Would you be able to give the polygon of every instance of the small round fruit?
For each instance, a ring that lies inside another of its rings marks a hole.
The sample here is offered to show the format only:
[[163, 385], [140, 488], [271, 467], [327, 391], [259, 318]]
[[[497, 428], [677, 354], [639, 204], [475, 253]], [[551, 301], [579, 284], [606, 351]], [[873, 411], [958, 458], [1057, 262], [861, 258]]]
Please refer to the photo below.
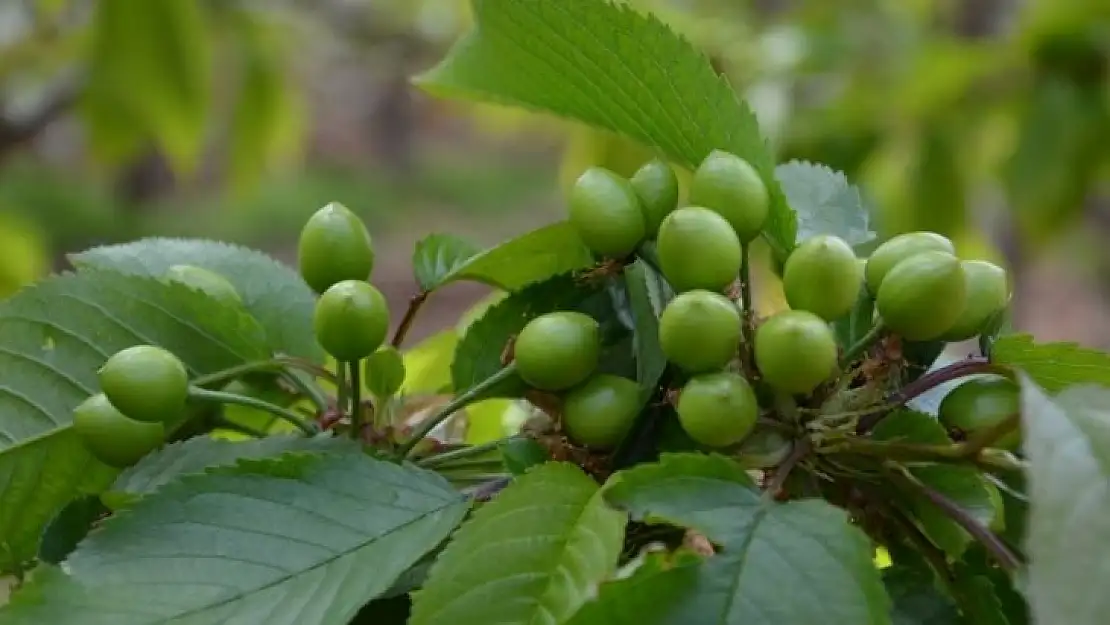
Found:
[[317, 341], [327, 353], [340, 362], [354, 362], [368, 356], [384, 343], [389, 327], [390, 319], [387, 301], [378, 289], [365, 281], [355, 280], [343, 280], [328, 288], [317, 301], [314, 314], [314, 328]]
[[887, 273], [876, 297], [876, 310], [887, 327], [904, 338], [913, 341], [928, 341], [938, 338], [952, 327], [964, 308], [967, 296], [966, 279], [960, 261], [948, 252], [922, 252], [904, 260]]
[[744, 439], [736, 453], [736, 461], [747, 469], [765, 469], [779, 465], [789, 456], [793, 448], [793, 442], [788, 438], [778, 431], [768, 428], [755, 429]]
[[98, 378], [102, 391], [116, 408], [131, 419], [151, 423], [170, 423], [175, 421], [184, 410], [188, 393], [188, 374], [184, 365], [178, 357], [163, 348], [150, 345], [137, 345], [120, 351], [110, 357], [98, 371]]
[[783, 279], [783, 287], [787, 301], [792, 309], [809, 311], [830, 322], [848, 313], [856, 304], [861, 287], [862, 270], [853, 250], [842, 238], [829, 235], [818, 235], [806, 240], [793, 251], [786, 262]]
[[638, 384], [626, 378], [599, 373], [568, 393], [563, 402], [563, 425], [566, 433], [573, 442], [600, 450], [612, 449], [618, 445], [632, 427], [640, 407], [640, 390]]
[[690, 379], [680, 393], [676, 408], [679, 421], [685, 431], [695, 442], [710, 447], [723, 447], [735, 444], [748, 435], [756, 423], [758, 412], [758, 403], [754, 392], [747, 380], [737, 373], [729, 372], [716, 372], [696, 376]]
[[385, 345], [367, 357], [364, 363], [364, 386], [373, 394], [381, 398], [393, 396], [401, 387], [405, 381], [406, 369], [403, 355], [395, 348], [390, 345]]
[[215, 299], [230, 305], [242, 305], [242, 299], [233, 285], [221, 275], [212, 271], [196, 266], [179, 264], [170, 267], [166, 273], [166, 279], [181, 283], [191, 288], [202, 292]]
[[[943, 399], [938, 409], [939, 422], [948, 429], [957, 431], [967, 436], [996, 425], [1011, 416], [1021, 412], [1020, 390], [1017, 384], [1009, 379], [998, 376], [971, 379], [961, 384], [947, 394]], [[1017, 449], [1021, 441], [1020, 429], [1017, 428], [994, 443], [994, 447], [1011, 451]]]
[[887, 273], [896, 265], [903, 260], [921, 252], [932, 251], [946, 252], [955, 255], [955, 248], [951, 241], [942, 235], [933, 232], [922, 231], [902, 234], [891, 238], [877, 247], [867, 260], [865, 272], [867, 287], [870, 293], [877, 294], [880, 287]]
[[73, 423], [74, 429], [90, 453], [102, 462], [116, 468], [125, 468], [132, 465], [165, 442], [164, 424], [137, 421], [129, 418], [112, 405], [104, 394], [97, 394], [90, 397], [76, 407], [73, 412]]
[[598, 322], [589, 316], [579, 312], [565, 311], [545, 314], [530, 321], [522, 330], [515, 341], [514, 356], [519, 376], [530, 385], [540, 390], [555, 391], [568, 389], [586, 380], [597, 367], [600, 354], [600, 328]]
[[782, 391], [795, 394], [809, 393], [832, 375], [837, 367], [838, 350], [835, 336], [827, 323], [815, 314], [805, 311], [790, 310], [777, 313], [756, 329], [754, 353], [757, 366], [765, 381], [771, 386]]
[[1010, 296], [1006, 270], [988, 261], [976, 260], [961, 261], [967, 284], [967, 293], [965, 305], [962, 312], [953, 325], [942, 337], [945, 341], [952, 342], [967, 340], [980, 334], [990, 320], [1007, 306]]
[[737, 279], [742, 264], [742, 249], [740, 241], [726, 220], [715, 212], [703, 207], [686, 207], [675, 210], [662, 221], [657, 237], [656, 251], [661, 269], [666, 279], [677, 292], [701, 289], [712, 291], [720, 291]]
[[707, 156], [695, 172], [691, 183], [689, 200], [691, 204], [707, 207], [721, 214], [730, 224], [741, 241], [745, 243], [754, 239], [762, 229], [769, 213], [770, 197], [765, 183], [751, 164], [738, 156], [716, 149]]
[[577, 180], [570, 194], [569, 205], [569, 221], [585, 244], [595, 253], [605, 257], [622, 258], [632, 253], [646, 237], [645, 218], [636, 193], [628, 180], [605, 168], [593, 167], [584, 172]]
[[736, 354], [741, 341], [741, 319], [737, 306], [723, 295], [703, 290], [693, 290], [678, 295], [667, 304], [660, 318], [659, 327], [659, 338], [661, 349], [668, 360], [690, 373], [699, 373], [720, 369], [729, 363]]
[[654, 238], [663, 219], [676, 209], [679, 196], [679, 188], [677, 176], [673, 168], [663, 159], [655, 159], [645, 164], [631, 176], [630, 182], [640, 202], [645, 221], [647, 238]]
[[298, 248], [299, 269], [303, 278], [317, 293], [321, 293], [340, 281], [349, 280], [367, 280], [373, 268], [375, 257], [371, 237], [365, 225], [358, 216], [340, 203], [332, 202], [320, 209], [310, 217], [301, 231]]

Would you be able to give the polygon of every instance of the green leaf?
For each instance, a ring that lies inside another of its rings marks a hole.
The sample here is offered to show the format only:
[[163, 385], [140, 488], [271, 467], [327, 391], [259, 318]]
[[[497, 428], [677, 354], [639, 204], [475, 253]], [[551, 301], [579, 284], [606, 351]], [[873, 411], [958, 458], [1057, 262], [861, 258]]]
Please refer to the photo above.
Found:
[[1092, 383], [1110, 387], [1110, 354], [1064, 342], [1037, 344], [1029, 334], [1001, 336], [994, 344], [991, 359], [993, 363], [1013, 366], [1020, 369], [1050, 393], [1055, 393], [1073, 385]]
[[126, 502], [152, 493], [181, 475], [203, 472], [207, 468], [234, 465], [242, 460], [254, 460], [277, 457], [292, 452], [303, 452], [322, 453], [358, 449], [352, 440], [323, 435], [311, 438], [297, 435], [277, 435], [262, 439], [234, 441], [204, 437], [195, 437], [168, 445], [157, 452], [146, 456], [137, 464], [123, 471], [104, 495], [105, 499], [121, 502]]
[[[144, 134], [155, 139], [178, 168], [189, 171], [196, 165], [207, 135], [205, 126], [210, 105], [213, 41], [207, 25], [204, 5], [190, 0], [161, 0], [157, 2], [132, 2], [128, 0], [103, 0], [97, 3], [93, 19], [86, 97], [96, 109], [104, 113], [114, 108], [117, 119], [127, 119], [129, 125], [141, 128]], [[95, 144], [100, 137], [99, 131], [114, 132], [115, 126], [102, 127], [94, 123], [92, 137]], [[102, 119], [105, 115], [95, 115], [91, 121]]]
[[36, 553], [43, 527], [69, 500], [82, 494], [96, 493], [109, 485], [117, 472], [93, 459], [72, 430], [72, 408], [98, 390], [96, 371], [115, 351], [141, 343], [155, 343], [177, 354], [193, 374], [209, 373], [269, 356], [261, 327], [239, 308], [229, 306], [182, 285], [104, 271], [89, 271], [52, 277], [0, 303], [0, 479], [0, 571], [11, 571]]
[[440, 64], [416, 79], [419, 86], [436, 95], [484, 100], [551, 113], [615, 132], [661, 150], [676, 164], [693, 169], [714, 149], [722, 149], [748, 160], [758, 171], [771, 192], [772, 205], [764, 235], [782, 260], [795, 244], [795, 219], [774, 176], [774, 162], [750, 108], [739, 98], [723, 76], [718, 75], [704, 55], [653, 16], [642, 15], [626, 6], [594, 0], [473, 0], [474, 25]]
[[1010, 625], [1010, 621], [1006, 614], [992, 579], [984, 571], [960, 562], [952, 567], [954, 572], [952, 585], [955, 590], [956, 600], [964, 617], [964, 621], [976, 625]]
[[515, 438], [506, 442], [499, 447], [505, 467], [514, 475], [521, 475], [533, 468], [550, 460], [550, 452], [533, 438]]
[[684, 603], [684, 597], [696, 591], [700, 570], [701, 560], [689, 553], [649, 553], [629, 576], [601, 584], [596, 598], [585, 604], [567, 625], [651, 625], [681, 622], [682, 615], [674, 611]]
[[92, 529], [93, 524], [103, 516], [110, 512], [95, 495], [88, 495], [73, 500], [63, 508], [45, 528], [38, 555], [39, 561], [54, 564], [60, 563], [70, 554]]
[[235, 622], [274, 625], [346, 625], [363, 604], [388, 590], [395, 580], [448, 536], [465, 515], [469, 503], [438, 475], [351, 452], [316, 456], [295, 456], [276, 461], [250, 463], [208, 474], [185, 476], [138, 502], [132, 509], [109, 520], [87, 538], [63, 565], [67, 574], [53, 573], [33, 578], [0, 613], [0, 621], [13, 625], [156, 625], [167, 624], [212, 625]]
[[417, 242], [413, 256], [412, 263], [417, 283], [423, 292], [430, 292], [443, 284], [445, 279], [464, 265], [472, 257], [481, 251], [476, 245], [457, 236], [448, 234], [432, 234]]
[[606, 488], [606, 500], [646, 522], [664, 522], [698, 531], [723, 549], [704, 563], [696, 590], [686, 594], [674, 613], [682, 616], [666, 623], [711, 623], [743, 625], [835, 625], [890, 624], [890, 604], [872, 560], [871, 543], [862, 531], [848, 522], [847, 513], [821, 500], [799, 500], [781, 504], [765, 500], [741, 466], [721, 455], [685, 454], [663, 454], [658, 463], [643, 465], [618, 473]]
[[645, 404], [658, 388], [659, 382], [667, 366], [667, 360], [659, 343], [659, 316], [672, 295], [668, 286], [661, 276], [642, 261], [640, 260], [625, 268], [624, 275], [632, 312], [635, 321], [634, 340], [634, 355], [636, 360], [637, 378], [642, 390]]
[[410, 625], [485, 625], [491, 623], [560, 623], [566, 621], [589, 597], [595, 586], [614, 572], [623, 544], [626, 516], [605, 506], [596, 483], [575, 466], [567, 463], [546, 463], [519, 478], [490, 503], [477, 510], [439, 556], [423, 589], [415, 592]]
[[[491, 376], [502, 368], [502, 354], [507, 344], [531, 319], [548, 312], [563, 310], [577, 310], [591, 315], [603, 323], [612, 315], [609, 299], [602, 285], [580, 281], [573, 276], [564, 274], [530, 285], [495, 304], [469, 327], [456, 348], [452, 368], [453, 388], [461, 391], [469, 388]], [[504, 384], [489, 396], [519, 397], [526, 389], [522, 381], [518, 380]]]
[[935, 584], [935, 577], [931, 573], [927, 576], [909, 568], [896, 565], [885, 570], [882, 575], [884, 584], [893, 604], [892, 615], [893, 625], [953, 625], [959, 622], [960, 615], [955, 605], [950, 598], [940, 593]]
[[155, 237], [119, 245], [97, 247], [68, 257], [76, 267], [103, 267], [127, 273], [162, 277], [172, 265], [185, 264], [197, 266], [219, 273], [234, 285], [248, 310], [265, 329], [271, 347], [275, 351], [323, 362], [323, 352], [315, 340], [312, 328], [315, 295], [295, 270], [257, 251], [216, 241], [197, 239], [178, 239]]
[[568, 222], [556, 222], [507, 241], [481, 252], [469, 244], [449, 235], [434, 235], [419, 242], [413, 261], [421, 288], [430, 291], [452, 282], [463, 280], [475, 281], [511, 291], [555, 275], [589, 267], [593, 264], [593, 257]]
[[[989, 525], [999, 511], [995, 509], [985, 482], [979, 472], [974, 468], [944, 465], [925, 465], [910, 468], [911, 473], [923, 483], [935, 489], [957, 503], [982, 524]], [[928, 538], [935, 544], [953, 557], [959, 557], [971, 540], [971, 536], [924, 496], [913, 493], [898, 493], [895, 497], [910, 509], [914, 518]], [[951, 443], [943, 427], [933, 416], [910, 410], [902, 410], [882, 420], [872, 432], [874, 440], [940, 445]]]
[[1103, 623], [1110, 608], [1110, 595], [1104, 591], [1105, 566], [1110, 557], [1110, 445], [1110, 390], [1092, 386], [1073, 387], [1051, 399], [1026, 377], [1022, 384], [1023, 450], [1029, 462], [1027, 478], [1030, 507], [1025, 546], [1029, 559], [1027, 595], [1033, 622], [1075, 625], [1095, 625]]
[[799, 242], [818, 234], [826, 234], [838, 236], [854, 247], [872, 241], [877, 235], [869, 227], [869, 214], [858, 188], [850, 184], [843, 173], [835, 171], [824, 165], [794, 160], [776, 167], [775, 172], [790, 207], [795, 212], [798, 224], [797, 238]]

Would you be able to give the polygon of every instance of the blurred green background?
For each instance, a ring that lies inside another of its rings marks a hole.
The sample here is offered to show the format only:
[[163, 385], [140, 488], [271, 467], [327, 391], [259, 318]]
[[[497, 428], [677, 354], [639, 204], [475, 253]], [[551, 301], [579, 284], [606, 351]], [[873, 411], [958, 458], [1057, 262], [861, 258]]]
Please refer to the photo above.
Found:
[[[8, 0], [0, 3], [0, 297], [52, 270], [64, 269], [66, 252], [148, 235], [212, 237], [260, 248], [290, 262], [302, 220], [328, 201], [340, 201], [366, 217], [379, 251], [373, 279], [400, 310], [415, 289], [410, 270], [411, 245], [429, 231], [446, 231], [489, 244], [562, 215], [561, 188], [588, 164], [602, 164], [627, 172], [645, 157], [643, 149], [563, 122], [513, 110], [432, 100], [410, 86], [409, 77], [432, 65], [470, 24], [468, 0]], [[780, 160], [813, 159], [843, 170], [870, 196], [881, 235], [926, 227], [953, 236], [964, 255], [1004, 261], [1015, 274], [1016, 324], [1044, 340], [1067, 339], [1110, 348], [1110, 71], [1110, 2], [1103, 0], [631, 0], [627, 4], [654, 12], [701, 47], [754, 107]], [[482, 291], [459, 285], [433, 299], [413, 338], [450, 324]]]

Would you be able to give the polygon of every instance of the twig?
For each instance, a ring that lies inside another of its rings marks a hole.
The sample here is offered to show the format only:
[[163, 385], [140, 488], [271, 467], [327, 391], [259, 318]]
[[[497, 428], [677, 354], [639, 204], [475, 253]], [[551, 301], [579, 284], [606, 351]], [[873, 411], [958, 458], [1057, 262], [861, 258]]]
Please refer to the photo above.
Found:
[[742, 336], [741, 353], [744, 369], [749, 375], [756, 370], [753, 358], [754, 338], [755, 331], [752, 288], [750, 273], [750, 246], [746, 245], [742, 247], [742, 255], [740, 273], [740, 292], [742, 323]]
[[360, 362], [356, 360], [347, 363], [349, 372], [350, 392], [351, 438], [358, 439], [362, 436], [363, 418], [361, 402], [361, 388], [362, 384], [361, 377]]
[[966, 454], [962, 443], [946, 444], [921, 444], [896, 441], [881, 441], [864, 438], [848, 438], [818, 452], [831, 454], [840, 453], [855, 454], [892, 460], [947, 463], [971, 463], [986, 469], [995, 469], [1009, 471], [1024, 471], [1024, 464], [1008, 456], [981, 453], [982, 450], [971, 455]]
[[454, 462], [458, 460], [486, 453], [498, 449], [503, 445], [513, 440], [521, 438], [519, 435], [512, 436], [476, 445], [472, 445], [448, 451], [415, 461], [417, 465], [427, 468], [435, 467]]
[[764, 498], [774, 498], [783, 487], [790, 474], [797, 465], [812, 451], [812, 447], [808, 438], [804, 438], [796, 441], [789, 455], [776, 467], [772, 478], [765, 487]]
[[840, 369], [845, 369], [877, 341], [885, 330], [885, 326], [880, 317], [865, 334], [855, 343], [846, 349], [840, 360]]
[[973, 457], [980, 455], [980, 452], [1011, 432], [1020, 425], [1020, 413], [1016, 413], [984, 430], [979, 431], [962, 443], [958, 444], [960, 456]]
[[235, 404], [257, 409], [268, 413], [288, 422], [297, 427], [308, 436], [314, 436], [319, 432], [315, 424], [307, 422], [296, 413], [266, 401], [251, 397], [230, 393], [205, 389], [195, 386], [190, 386], [188, 395], [191, 399], [201, 401], [225, 404]]
[[395, 348], [400, 348], [404, 341], [415, 319], [417, 314], [431, 293], [426, 291], [422, 291], [410, 299], [409, 304], [397, 328], [391, 341], [391, 345]]

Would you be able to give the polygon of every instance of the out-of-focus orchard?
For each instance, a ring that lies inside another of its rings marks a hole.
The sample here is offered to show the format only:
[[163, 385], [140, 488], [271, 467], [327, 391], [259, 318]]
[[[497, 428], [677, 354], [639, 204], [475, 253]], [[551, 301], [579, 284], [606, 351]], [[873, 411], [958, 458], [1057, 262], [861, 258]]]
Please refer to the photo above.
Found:
[[[468, 0], [157, 0], [11, 0], [0, 5], [0, 296], [65, 263], [65, 252], [146, 235], [213, 237], [259, 247], [289, 259], [298, 229], [308, 215], [328, 201], [340, 201], [367, 219], [381, 256], [374, 279], [398, 305], [413, 288], [408, 266], [412, 243], [432, 229], [491, 243], [562, 212], [561, 188], [589, 164], [604, 164], [624, 174], [644, 160], [643, 148], [550, 118], [489, 107], [436, 101], [412, 85], [411, 78], [432, 64], [469, 24]], [[957, 240], [961, 255], [1006, 262], [1014, 272], [1019, 309], [1015, 323], [1045, 339], [1077, 339], [1093, 345], [1110, 345], [1105, 316], [1110, 283], [1110, 4], [1104, 0], [633, 0], [691, 38], [754, 106], [780, 158], [817, 160], [844, 171], [870, 194], [881, 236], [916, 229], [938, 230]], [[478, 294], [461, 291], [438, 298], [433, 307], [455, 314]], [[446, 322], [429, 313], [418, 336]]]

